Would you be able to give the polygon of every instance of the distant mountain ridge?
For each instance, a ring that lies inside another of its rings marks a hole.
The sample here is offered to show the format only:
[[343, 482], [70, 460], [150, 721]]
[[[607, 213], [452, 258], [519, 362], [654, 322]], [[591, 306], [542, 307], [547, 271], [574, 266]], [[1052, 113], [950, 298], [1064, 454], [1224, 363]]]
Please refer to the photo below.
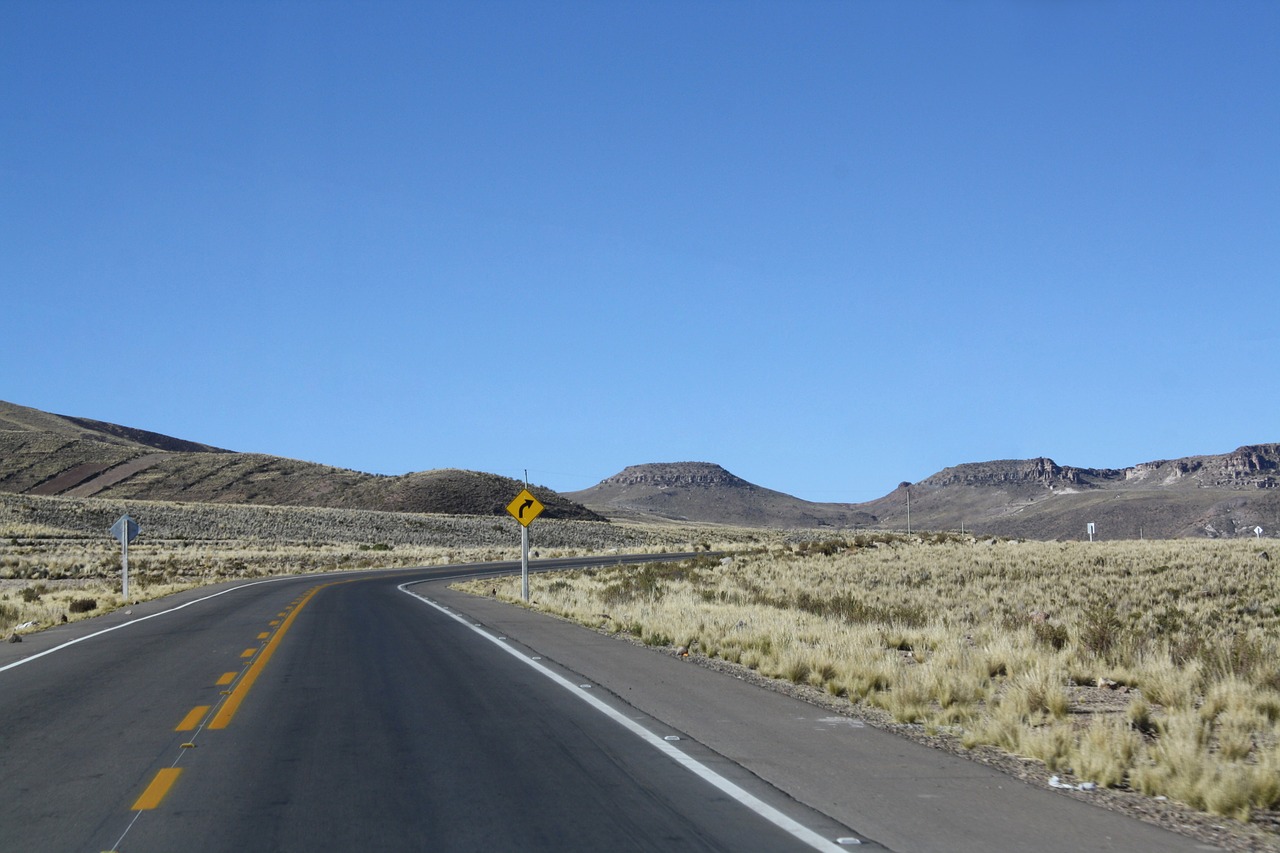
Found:
[[[320, 507], [470, 515], [499, 515], [524, 486], [521, 481], [487, 473], [445, 469], [388, 477], [262, 454], [240, 453], [138, 429], [81, 418], [57, 415], [0, 401], [0, 492], [52, 496]], [[604, 521], [603, 517], [542, 486], [530, 488], [545, 506], [544, 517]]]
[[1122, 469], [1064, 467], [1047, 458], [970, 463], [949, 467], [914, 484], [902, 484], [887, 496], [860, 505], [888, 526], [905, 527], [907, 498], [910, 492], [912, 524], [918, 529], [959, 529], [1036, 539], [1083, 538], [1089, 522], [1106, 538], [1228, 537], [1254, 535], [1258, 526], [1268, 535], [1280, 534], [1280, 443], [1245, 445], [1229, 453], [1144, 462]]
[[948, 530], [1037, 539], [1083, 539], [1091, 522], [1100, 538], [1228, 537], [1253, 535], [1258, 526], [1269, 534], [1280, 534], [1280, 444], [1245, 445], [1230, 453], [1145, 462], [1122, 470], [1063, 466], [1047, 458], [967, 463], [949, 467], [914, 484], [903, 483], [884, 497], [863, 503], [835, 504], [810, 503], [751, 484], [710, 463], [662, 463], [632, 466], [590, 488], [565, 494], [602, 514], [634, 518], [646, 515], [669, 519], [771, 527], [871, 527], [893, 529]]
[[992, 485], [999, 483], [1031, 482], [1048, 487], [1061, 486], [1101, 487], [1141, 483], [1164, 486], [1183, 484], [1193, 487], [1216, 486], [1231, 487], [1280, 488], [1280, 444], [1245, 445], [1228, 454], [1146, 462], [1123, 469], [1100, 469], [1059, 466], [1052, 459], [1010, 460], [964, 464], [950, 467], [919, 482], [921, 486], [976, 485]]
[[[1100, 538], [1251, 537], [1259, 527], [1269, 536], [1280, 535], [1280, 443], [1243, 445], [1230, 453], [1145, 462], [1123, 469], [1068, 467], [1045, 457], [960, 464], [948, 467], [916, 483], [903, 483], [881, 498], [861, 503], [813, 503], [751, 483], [710, 462], [635, 464], [587, 489], [559, 494], [542, 486], [531, 487], [551, 518], [661, 520], [779, 528], [863, 528], [966, 531], [980, 534], [1052, 540], [1085, 538], [1086, 524], [1093, 523]], [[322, 507], [498, 516], [524, 484], [514, 479], [481, 472], [446, 469], [389, 477], [260, 454], [240, 453], [139, 429], [49, 413], [0, 401], [0, 492], [32, 495]]]

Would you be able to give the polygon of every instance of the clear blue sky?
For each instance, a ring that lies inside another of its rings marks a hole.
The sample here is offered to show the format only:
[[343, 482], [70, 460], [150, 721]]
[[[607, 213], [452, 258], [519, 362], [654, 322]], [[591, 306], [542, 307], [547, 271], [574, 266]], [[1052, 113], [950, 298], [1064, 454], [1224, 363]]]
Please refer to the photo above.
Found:
[[754, 483], [816, 501], [867, 501], [954, 463], [1047, 455], [1066, 465], [1110, 467], [1279, 440], [1280, 254], [1280, 2], [1255, 2], [485, 2], [6, 2], [0, 6], [0, 400], [124, 424], [227, 447], [389, 474], [454, 466], [521, 477], [562, 490], [585, 488], [633, 463], [714, 461]]

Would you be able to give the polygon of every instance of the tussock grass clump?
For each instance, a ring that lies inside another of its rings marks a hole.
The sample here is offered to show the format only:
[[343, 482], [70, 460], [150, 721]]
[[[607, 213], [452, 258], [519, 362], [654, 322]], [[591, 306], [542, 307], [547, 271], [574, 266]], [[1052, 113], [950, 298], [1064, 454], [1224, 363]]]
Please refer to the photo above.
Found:
[[[1163, 795], [1216, 814], [1239, 817], [1280, 803], [1280, 587], [1254, 544], [1244, 541], [1159, 541], [1099, 543], [1044, 543], [877, 535], [763, 543], [724, 562], [540, 576], [532, 581], [534, 605], [600, 628], [652, 638], [677, 638], [707, 654], [883, 710], [897, 723], [953, 733], [965, 747], [992, 746], [1039, 760], [1051, 769], [1102, 785]], [[519, 598], [518, 580], [498, 583], [499, 596]]]
[[1097, 720], [1074, 738], [1067, 748], [1069, 765], [1076, 775], [1104, 787], [1120, 787], [1126, 783], [1128, 774], [1138, 756], [1142, 753], [1144, 742], [1142, 735], [1124, 719]]

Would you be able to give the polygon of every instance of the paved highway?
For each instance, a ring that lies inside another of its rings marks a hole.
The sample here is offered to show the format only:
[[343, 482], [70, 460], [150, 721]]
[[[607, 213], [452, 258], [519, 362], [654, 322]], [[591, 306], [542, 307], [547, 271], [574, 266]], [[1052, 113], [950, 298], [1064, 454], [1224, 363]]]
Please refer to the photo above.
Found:
[[70, 851], [511, 850], [758, 851], [884, 849], [900, 851], [1185, 851], [1215, 849], [1058, 794], [1035, 789], [976, 764], [932, 751], [733, 678], [519, 608], [451, 592], [442, 577], [494, 571], [491, 565], [290, 578], [200, 590], [28, 637], [23, 644], [0, 647], [0, 851]]
[[454, 568], [289, 579], [183, 595], [182, 600], [134, 607], [132, 617], [119, 614], [33, 636], [0, 658], [0, 847], [1, 851], [566, 850], [838, 850], [835, 839], [852, 833], [758, 781], [692, 742], [683, 743], [667, 728], [600, 691], [606, 707], [584, 685], [504, 639], [400, 589], [408, 581], [463, 571]]

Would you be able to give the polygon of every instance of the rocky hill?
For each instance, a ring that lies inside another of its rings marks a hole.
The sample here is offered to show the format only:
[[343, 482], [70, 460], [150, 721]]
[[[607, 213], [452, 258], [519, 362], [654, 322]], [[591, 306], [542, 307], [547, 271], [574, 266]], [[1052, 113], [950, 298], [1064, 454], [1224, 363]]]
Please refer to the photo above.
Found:
[[1094, 523], [1097, 538], [1251, 537], [1258, 526], [1268, 535], [1280, 534], [1280, 444], [1247, 445], [1227, 454], [1145, 462], [1123, 470], [1063, 466], [1047, 458], [970, 463], [949, 467], [915, 484], [903, 483], [884, 497], [864, 503], [834, 504], [810, 503], [747, 482], [710, 463], [634, 465], [590, 488], [565, 494], [601, 513], [615, 517], [667, 519], [768, 527], [823, 527], [946, 530], [1037, 539], [1086, 539], [1088, 523]]
[[635, 518], [647, 515], [678, 521], [691, 521], [762, 527], [845, 527], [865, 526], [875, 522], [874, 517], [850, 505], [809, 502], [753, 484], [734, 475], [717, 464], [699, 462], [649, 464], [632, 466], [588, 489], [564, 493], [567, 497], [606, 515]]
[[1086, 524], [1093, 522], [1098, 536], [1109, 538], [1145, 538], [1250, 536], [1259, 525], [1269, 536], [1280, 532], [1280, 443], [1243, 446], [1230, 453], [1142, 463], [1123, 469], [1101, 469], [1061, 466], [1050, 459], [1008, 460], [952, 466], [914, 484], [901, 484], [890, 494], [861, 506], [888, 527], [906, 528], [908, 496], [914, 529], [958, 529], [1035, 539], [1086, 538]]
[[[0, 401], [0, 492], [46, 496], [317, 507], [498, 516], [525, 484], [511, 478], [471, 471], [439, 470], [388, 477], [267, 455], [239, 453], [129, 427], [52, 414]], [[546, 507], [543, 517], [603, 521], [601, 516], [543, 486], [530, 489]]]

